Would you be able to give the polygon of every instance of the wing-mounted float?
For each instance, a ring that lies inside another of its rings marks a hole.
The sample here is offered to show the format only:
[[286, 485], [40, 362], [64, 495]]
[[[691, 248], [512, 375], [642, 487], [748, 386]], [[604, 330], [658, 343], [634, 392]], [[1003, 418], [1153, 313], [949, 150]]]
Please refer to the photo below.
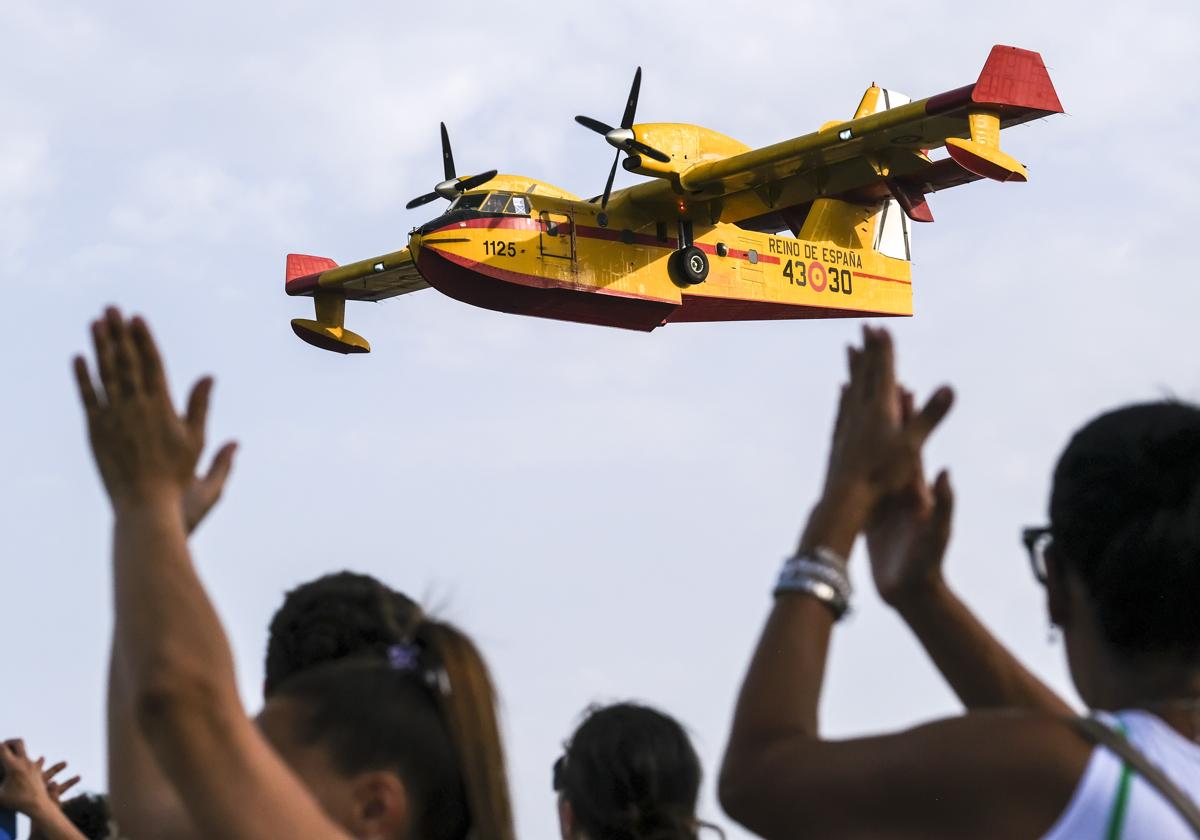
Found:
[[[431, 286], [456, 299], [496, 311], [648, 331], [670, 322], [912, 315], [910, 223], [933, 222], [929, 194], [982, 179], [1022, 182], [1029, 178], [1025, 166], [1000, 146], [1003, 129], [1063, 111], [1040, 55], [1026, 50], [997, 45], [974, 83], [917, 101], [872, 83], [850, 119], [827, 123], [815, 132], [756, 149], [708, 128], [678, 123], [635, 123], [642, 73], [637, 71], [618, 126], [580, 115], [576, 120], [617, 150], [602, 194], [587, 202], [538, 180], [489, 172], [457, 177], [446, 129], [442, 125], [443, 181], [408, 205], [410, 209], [444, 197], [451, 202], [440, 216], [411, 231], [406, 249], [341, 267], [324, 257], [288, 256], [286, 293], [314, 297], [317, 318], [293, 320], [295, 333], [313, 345], [342, 353], [368, 352], [368, 342], [344, 327], [345, 300], [380, 300]], [[614, 192], [614, 176], [624, 154], [623, 168], [650, 180]]]

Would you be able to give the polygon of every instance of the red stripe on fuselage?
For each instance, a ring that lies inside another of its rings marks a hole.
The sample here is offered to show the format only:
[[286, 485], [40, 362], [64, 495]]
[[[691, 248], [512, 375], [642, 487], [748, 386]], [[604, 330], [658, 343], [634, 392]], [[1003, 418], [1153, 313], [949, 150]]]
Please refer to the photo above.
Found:
[[854, 309], [841, 309], [791, 303], [694, 296], [685, 293], [681, 296], [684, 303], [667, 318], [667, 323], [732, 321], [820, 319], [868, 317], [907, 317], [911, 316]]
[[866, 273], [859, 271], [854, 271], [852, 275], [856, 278], [861, 277], [888, 282], [897, 283], [907, 285], [911, 285], [911, 281]]

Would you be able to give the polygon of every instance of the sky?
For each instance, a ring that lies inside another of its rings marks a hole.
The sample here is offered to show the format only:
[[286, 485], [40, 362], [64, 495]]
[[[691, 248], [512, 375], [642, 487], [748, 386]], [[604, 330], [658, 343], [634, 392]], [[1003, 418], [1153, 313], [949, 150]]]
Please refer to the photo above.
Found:
[[[34, 751], [70, 760], [92, 791], [104, 789], [103, 686], [110, 629], [109, 510], [89, 457], [68, 361], [86, 346], [86, 323], [109, 302], [146, 314], [159, 336], [177, 394], [204, 372], [217, 376], [209, 439], [242, 444], [226, 496], [192, 543], [197, 566], [230, 634], [246, 706], [258, 709], [267, 622], [286, 589], [329, 570], [355, 568], [424, 599], [476, 637], [498, 680], [520, 835], [558, 836], [549, 769], [585, 706], [634, 698], [673, 713], [690, 729], [707, 771], [702, 814], [744, 838], [718, 811], [712, 791], [737, 687], [769, 605], [772, 582], [820, 489], [834, 400], [857, 321], [679, 324], [645, 334], [490, 313], [428, 291], [375, 305], [348, 305], [347, 326], [372, 341], [370, 356], [339, 357], [301, 344], [287, 324], [312, 306], [282, 293], [286, 252], [315, 253], [345, 262], [397, 249], [438, 207], [403, 208], [441, 178], [437, 122], [447, 122], [460, 172], [499, 168], [591, 195], [602, 189], [612, 151], [571, 117], [618, 120], [635, 66], [645, 69], [638, 120], [698, 123], [756, 146], [800, 135], [851, 114], [871, 81], [918, 98], [973, 82], [993, 43], [1041, 51], [1068, 114], [1005, 131], [1002, 145], [1030, 168], [1029, 184], [978, 183], [930, 197], [937, 221], [914, 231], [914, 318], [892, 322], [902, 378], [923, 395], [947, 381], [959, 400], [928, 448], [930, 468], [948, 465], [959, 497], [947, 568], [951, 583], [1039, 675], [1074, 697], [1018, 538], [1021, 526], [1044, 522], [1050, 467], [1074, 428], [1113, 405], [1168, 396], [1200, 400], [1194, 317], [1200, 305], [1194, 253], [1200, 7], [1193, 3], [905, 3], [625, 2], [532, 5], [281, 2], [165, 4], [0, 0], [0, 288], [5, 298], [0, 503], [5, 689], [0, 698], [0, 736], [24, 736]], [[873, 733], [959, 712], [959, 706], [902, 624], [874, 595], [860, 546], [853, 559], [857, 610], [836, 629], [820, 722], [829, 735]]]

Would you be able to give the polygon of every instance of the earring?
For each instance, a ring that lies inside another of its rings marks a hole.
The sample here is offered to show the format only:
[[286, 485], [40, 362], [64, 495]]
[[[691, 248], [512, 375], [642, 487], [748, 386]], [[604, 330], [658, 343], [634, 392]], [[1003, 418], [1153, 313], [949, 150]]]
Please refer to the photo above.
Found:
[[1061, 628], [1051, 620], [1048, 628], [1047, 639], [1048, 644], [1053, 645], [1059, 641], [1061, 637]]

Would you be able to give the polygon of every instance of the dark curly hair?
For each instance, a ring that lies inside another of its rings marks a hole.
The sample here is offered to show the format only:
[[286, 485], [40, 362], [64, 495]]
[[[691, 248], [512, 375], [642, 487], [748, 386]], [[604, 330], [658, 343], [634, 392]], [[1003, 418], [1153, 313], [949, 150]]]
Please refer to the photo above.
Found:
[[1200, 622], [1196, 618], [1197, 594], [1200, 590], [1200, 407], [1179, 402], [1157, 402], [1124, 407], [1097, 417], [1074, 435], [1056, 466], [1050, 505], [1053, 552], [1078, 573], [1094, 602], [1102, 631], [1116, 650], [1133, 655], [1155, 653], [1193, 659], [1200, 655]]
[[301, 585], [287, 593], [283, 603], [270, 622], [265, 669], [264, 694], [270, 695], [289, 677], [313, 667], [351, 656], [376, 656], [381, 660], [386, 659], [388, 646], [397, 641], [395, 628], [410, 626], [421, 610], [413, 600], [383, 584], [372, 576], [346, 571], [326, 575]]
[[582, 832], [593, 840], [695, 840], [702, 826], [695, 815], [702, 774], [700, 762], [683, 727], [673, 718], [649, 707], [632, 703], [620, 703], [604, 707], [592, 707], [566, 745], [564, 754], [554, 765], [554, 787], [569, 804]]
[[[111, 816], [107, 797], [99, 794], [84, 794], [62, 801], [61, 807], [64, 814], [76, 829], [88, 840], [108, 840], [112, 837], [110, 824]], [[35, 829], [30, 835], [30, 840], [45, 840], [45, 835]]]

